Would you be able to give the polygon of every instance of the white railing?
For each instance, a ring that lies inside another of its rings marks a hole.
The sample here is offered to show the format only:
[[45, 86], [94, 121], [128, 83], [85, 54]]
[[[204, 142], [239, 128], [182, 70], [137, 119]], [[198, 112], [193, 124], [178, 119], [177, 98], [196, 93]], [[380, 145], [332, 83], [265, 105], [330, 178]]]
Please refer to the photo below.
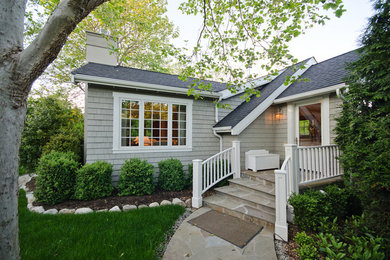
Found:
[[298, 163], [299, 184], [303, 184], [312, 182], [337, 176], [342, 175], [342, 169], [339, 162], [338, 158], [340, 155], [337, 145], [326, 145], [324, 146], [297, 147], [296, 153], [297, 151]]
[[233, 141], [233, 146], [221, 152], [216, 154], [209, 158], [203, 161], [201, 160], [193, 160], [193, 192], [192, 205], [194, 208], [198, 208], [202, 206], [202, 194], [215, 185], [215, 184], [233, 174], [235, 179], [240, 177], [240, 141]]

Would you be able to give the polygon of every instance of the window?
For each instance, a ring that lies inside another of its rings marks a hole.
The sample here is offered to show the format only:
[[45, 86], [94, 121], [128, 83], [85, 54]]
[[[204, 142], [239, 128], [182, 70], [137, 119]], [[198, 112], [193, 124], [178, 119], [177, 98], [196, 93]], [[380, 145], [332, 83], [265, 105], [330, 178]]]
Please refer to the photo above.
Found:
[[191, 149], [192, 141], [191, 142], [192, 130], [192, 100], [156, 97], [132, 94], [118, 93], [114, 93], [114, 105], [113, 150], [119, 152], [143, 151], [160, 150], [186, 150]]
[[308, 146], [321, 145], [321, 103], [312, 104], [303, 106], [299, 106], [299, 146]]

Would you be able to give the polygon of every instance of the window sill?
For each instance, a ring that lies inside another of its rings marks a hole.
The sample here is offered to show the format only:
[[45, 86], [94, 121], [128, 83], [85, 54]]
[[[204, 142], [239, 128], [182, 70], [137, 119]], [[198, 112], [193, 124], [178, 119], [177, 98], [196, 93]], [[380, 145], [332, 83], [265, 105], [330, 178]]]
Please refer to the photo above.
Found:
[[175, 148], [171, 147], [162, 147], [148, 148], [150, 147], [143, 148], [137, 147], [133, 147], [131, 148], [126, 148], [114, 149], [112, 150], [114, 154], [129, 153], [150, 153], [154, 152], [158, 153], [165, 152], [187, 152], [192, 151], [192, 147], [179, 147]]

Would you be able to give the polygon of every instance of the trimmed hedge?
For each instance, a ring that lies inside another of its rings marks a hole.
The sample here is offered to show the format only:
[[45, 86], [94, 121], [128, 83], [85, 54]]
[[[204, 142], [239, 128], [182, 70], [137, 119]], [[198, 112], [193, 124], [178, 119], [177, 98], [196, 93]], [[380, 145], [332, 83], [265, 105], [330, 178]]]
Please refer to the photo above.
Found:
[[166, 160], [160, 161], [158, 165], [159, 167], [158, 185], [164, 190], [167, 191], [180, 191], [184, 189], [185, 187], [186, 182], [185, 175], [183, 170], [183, 166], [180, 160], [171, 158]]
[[76, 172], [79, 165], [77, 161], [77, 157], [74, 153], [68, 152], [70, 153], [51, 152], [40, 159], [37, 169], [37, 173], [36, 190], [34, 194], [38, 201], [53, 205], [68, 199], [73, 195], [76, 178]]
[[87, 200], [100, 198], [110, 196], [113, 190], [112, 179], [113, 166], [109, 163], [104, 161], [97, 161], [93, 163], [85, 165], [77, 171], [76, 183], [75, 190], [74, 198], [80, 200]]
[[155, 186], [154, 181], [154, 167], [145, 160], [141, 161], [141, 160], [137, 158], [133, 158], [125, 161], [120, 170], [120, 176], [118, 188], [120, 196], [131, 195], [142, 195], [151, 194], [154, 190]]
[[78, 137], [69, 132], [70, 133], [60, 133], [51, 137], [49, 142], [43, 147], [43, 155], [47, 154], [54, 151], [61, 152], [68, 152], [70, 151], [77, 155], [79, 161], [81, 162], [83, 157], [83, 151], [82, 140]]

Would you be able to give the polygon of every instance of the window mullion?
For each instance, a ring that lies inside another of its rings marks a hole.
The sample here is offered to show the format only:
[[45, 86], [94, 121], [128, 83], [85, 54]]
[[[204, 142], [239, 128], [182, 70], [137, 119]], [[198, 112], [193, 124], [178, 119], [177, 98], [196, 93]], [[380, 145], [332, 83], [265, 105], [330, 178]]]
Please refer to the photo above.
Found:
[[140, 147], [144, 147], [144, 101], [142, 100], [140, 100], [140, 107], [139, 112], [140, 110], [139, 121], [139, 141]]
[[170, 103], [168, 103], [168, 147], [172, 147], [172, 104]]

